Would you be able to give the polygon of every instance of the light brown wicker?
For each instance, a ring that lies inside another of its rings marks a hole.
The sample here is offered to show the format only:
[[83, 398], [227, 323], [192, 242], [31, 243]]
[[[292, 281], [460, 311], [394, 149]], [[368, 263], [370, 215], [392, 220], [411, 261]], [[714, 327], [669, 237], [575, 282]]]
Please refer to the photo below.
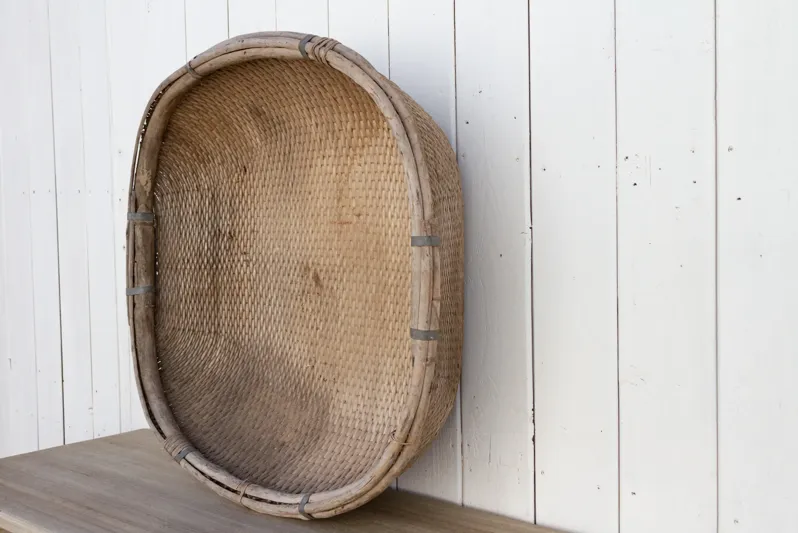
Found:
[[132, 174], [128, 230], [128, 308], [139, 393], [149, 422], [173, 458], [216, 493], [256, 511], [293, 518], [326, 518], [357, 508], [380, 493], [411, 464], [438, 433], [452, 407], [460, 374], [463, 304], [463, 227], [461, 190], [455, 156], [444, 134], [418, 105], [356, 53], [329, 38], [273, 31], [226, 40], [190, 61], [159, 85], [148, 105], [138, 134]]

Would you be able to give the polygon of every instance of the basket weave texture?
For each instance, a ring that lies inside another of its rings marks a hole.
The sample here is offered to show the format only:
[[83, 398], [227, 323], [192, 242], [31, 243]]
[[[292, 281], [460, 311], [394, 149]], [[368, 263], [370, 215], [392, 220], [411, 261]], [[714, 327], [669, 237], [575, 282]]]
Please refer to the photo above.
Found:
[[435, 439], [453, 405], [459, 380], [463, 326], [463, 226], [461, 189], [455, 156], [445, 135], [424, 110], [356, 53], [331, 39], [295, 33], [272, 32], [241, 36], [216, 45], [167, 78], [154, 93], [141, 122], [133, 165], [128, 230], [128, 305], [139, 394], [151, 426], [175, 460], [218, 494], [259, 512], [303, 519], [330, 517], [358, 507], [382, 492]]

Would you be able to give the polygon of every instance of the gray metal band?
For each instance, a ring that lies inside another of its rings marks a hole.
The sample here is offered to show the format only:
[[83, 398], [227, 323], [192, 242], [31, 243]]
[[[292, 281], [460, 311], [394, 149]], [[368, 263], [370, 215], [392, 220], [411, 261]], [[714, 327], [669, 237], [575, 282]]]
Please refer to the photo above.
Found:
[[428, 341], [439, 340], [439, 331], [435, 330], [423, 330], [411, 328], [410, 331], [410, 335], [411, 339], [415, 340]]
[[310, 515], [305, 512], [305, 507], [309, 500], [311, 494], [305, 494], [300, 501], [298, 511], [300, 515], [308, 520], [313, 520], [314, 518]]
[[155, 292], [154, 286], [150, 285], [149, 286], [145, 286], [129, 288], [126, 289], [126, 295], [129, 296], [139, 295], [148, 293]]
[[154, 222], [155, 217], [153, 213], [135, 212], [127, 212], [127, 220], [137, 222]]
[[308, 59], [308, 55], [306, 50], [306, 46], [309, 41], [317, 35], [311, 34], [307, 34], [300, 42], [298, 47], [301, 54], [304, 59]]
[[198, 80], [202, 79], [204, 77], [198, 73], [190, 64], [190, 61], [185, 64], [185, 65], [187, 72], [193, 77]]
[[441, 246], [441, 240], [439, 236], [430, 235], [426, 236], [411, 236], [411, 246], [414, 247], [437, 246]]
[[197, 450], [192, 446], [187, 446], [182, 449], [181, 449], [179, 453], [174, 456], [174, 460], [179, 463], [190, 453], [191, 453]]

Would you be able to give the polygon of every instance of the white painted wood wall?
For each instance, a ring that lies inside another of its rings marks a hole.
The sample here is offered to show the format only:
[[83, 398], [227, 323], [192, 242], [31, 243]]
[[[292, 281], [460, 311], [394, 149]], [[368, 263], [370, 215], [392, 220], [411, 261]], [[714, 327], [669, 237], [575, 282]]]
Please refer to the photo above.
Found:
[[466, 207], [466, 337], [461, 393], [456, 409], [438, 442], [397, 485], [453, 501], [580, 533], [792, 533], [798, 530], [798, 125], [798, 2], [785, 0], [397, 0], [0, 0], [0, 457], [143, 427], [143, 421], [131, 375], [124, 301], [124, 226], [128, 172], [137, 122], [152, 88], [190, 57], [226, 37], [259, 30], [292, 30], [332, 36], [358, 50], [425, 106], [449, 136], [461, 165]]

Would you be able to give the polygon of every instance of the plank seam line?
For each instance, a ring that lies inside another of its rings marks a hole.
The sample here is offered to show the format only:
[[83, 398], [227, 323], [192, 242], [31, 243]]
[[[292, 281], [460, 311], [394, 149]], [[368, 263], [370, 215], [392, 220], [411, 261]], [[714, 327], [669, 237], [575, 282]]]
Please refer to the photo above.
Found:
[[386, 0], [386, 14], [387, 36], [387, 63], [388, 61], [387, 70], [387, 75], [388, 79], [391, 79], [391, 39], [390, 26], [391, 28], [390, 19], [390, 0]]
[[53, 188], [55, 199], [56, 239], [57, 271], [58, 293], [59, 337], [59, 347], [61, 378], [60, 386], [61, 390], [61, 414], [62, 444], [66, 444], [66, 428], [65, 405], [64, 382], [63, 345], [63, 323], [61, 301], [61, 273], [60, 234], [58, 226], [58, 191], [57, 168], [55, 164], [55, 156], [56, 152], [55, 139], [54, 101], [53, 80], [52, 57], [52, 41], [50, 29], [50, 5], [48, 1], [46, 5], [47, 27], [48, 51], [49, 81], [50, 85], [51, 123], [53, 129], [51, 138], [53, 162]]
[[[103, 4], [104, 13], [103, 17], [104, 27], [106, 70], [106, 87], [108, 103], [108, 133], [109, 145], [113, 152], [114, 132], [113, 91], [111, 87], [111, 43], [109, 37], [110, 24], [108, 18], [108, 6]], [[119, 321], [119, 291], [114, 290], [114, 313], [116, 320], [115, 329], [116, 363], [117, 367], [116, 371], [118, 406], [118, 430], [123, 432], [122, 391], [122, 374], [119, 349], [120, 340]], [[115, 170], [114, 157], [112, 154], [108, 161], [109, 165], [110, 187], [111, 192], [109, 196], [110, 212], [113, 223], [112, 245], [114, 260], [114, 279], [118, 281], [118, 232], [116, 228], [116, 206], [114, 202], [115, 190]]]
[[615, 183], [615, 270], [616, 292], [616, 448], [617, 452], [616, 461], [617, 501], [617, 532], [621, 533], [621, 404], [620, 381], [620, 300], [619, 257], [619, 167], [618, 130], [618, 71], [617, 52], [618, 48], [617, 31], [617, 0], [613, 0], [613, 35], [614, 99]]
[[[85, 244], [86, 277], [88, 321], [89, 370], [89, 379], [91, 399], [90, 413], [91, 423], [91, 438], [95, 438], [94, 385], [93, 340], [92, 329], [92, 300], [91, 296], [92, 292], [91, 284], [92, 274], [91, 270], [90, 251], [91, 246], [87, 219], [84, 212], [83, 225], [83, 235]], [[83, 77], [79, 74], [78, 83], [80, 95], [79, 104], [80, 115], [81, 167], [83, 174], [82, 184], [88, 194], [88, 184], [86, 180], [86, 139], [83, 92]], [[78, 67], [82, 72], [83, 60], [80, 37], [78, 37], [77, 48]], [[78, 19], [80, 21], [80, 12], [77, 13]], [[84, 207], [89, 200], [84, 200]]]
[[716, 532], [720, 531], [720, 418], [720, 410], [719, 406], [720, 394], [719, 361], [719, 288], [718, 276], [719, 268], [719, 256], [718, 191], [719, 180], [718, 161], [719, 157], [718, 144], [718, 23], [717, 0], [713, 0], [713, 8], [714, 80], [713, 110], [714, 128], [714, 233], [715, 240], [714, 245], [715, 258], [714, 267], [715, 286], [714, 303], [715, 319], [714, 323], [715, 345], [715, 470], [716, 493], [715, 497], [716, 509]]
[[[457, 15], [456, 2], [452, 0], [452, 45], [454, 92], [454, 141], [455, 159], [458, 160], [459, 140], [458, 104], [457, 71]], [[463, 427], [462, 384], [462, 363], [461, 365], [461, 384], [458, 388], [458, 393], [457, 400], [460, 406], [459, 411], [459, 430], [457, 433], [459, 440], [459, 450], [460, 454], [458, 468], [459, 482], [459, 502], [461, 506], [465, 505], [464, 499], [465, 487], [465, 459], [464, 448]]]
[[531, 78], [531, 14], [530, 3], [527, 1], [527, 79], [528, 131], [529, 175], [529, 244], [530, 248], [529, 267], [530, 283], [529, 298], [530, 320], [529, 324], [530, 332], [530, 351], [529, 355], [531, 360], [530, 373], [530, 381], [528, 385], [531, 389], [532, 416], [531, 421], [531, 448], [532, 446], [530, 481], [532, 488], [532, 522], [537, 524], [537, 493], [538, 485], [536, 477], [537, 473], [536, 408], [535, 367], [534, 319], [535, 315], [534, 302], [534, 270], [533, 266], [534, 248], [534, 237], [532, 217], [533, 201], [532, 143]]

